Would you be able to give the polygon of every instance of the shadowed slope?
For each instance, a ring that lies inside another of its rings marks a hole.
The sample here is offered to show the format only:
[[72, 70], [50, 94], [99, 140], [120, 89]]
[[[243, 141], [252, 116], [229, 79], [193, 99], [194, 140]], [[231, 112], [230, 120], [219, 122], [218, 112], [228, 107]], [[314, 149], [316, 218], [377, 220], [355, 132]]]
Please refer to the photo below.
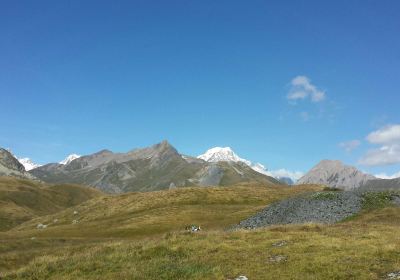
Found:
[[92, 188], [85, 187], [74, 185], [50, 185], [35, 181], [20, 179], [9, 177], [0, 177], [0, 230], [5, 230], [17, 225], [32, 218], [57, 212], [69, 207], [79, 204], [87, 200], [101, 195], [101, 192]]

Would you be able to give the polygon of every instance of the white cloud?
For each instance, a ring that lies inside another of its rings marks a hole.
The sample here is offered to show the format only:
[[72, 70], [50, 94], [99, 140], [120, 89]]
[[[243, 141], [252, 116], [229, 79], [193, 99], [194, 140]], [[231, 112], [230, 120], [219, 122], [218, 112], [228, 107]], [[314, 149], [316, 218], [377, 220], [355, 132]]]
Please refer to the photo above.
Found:
[[360, 164], [372, 166], [388, 165], [393, 164], [400, 163], [400, 125], [396, 124], [397, 125], [389, 125], [377, 130], [370, 133], [366, 138], [371, 144], [378, 144], [382, 145], [378, 148], [371, 149], [359, 160]]
[[367, 139], [370, 143], [379, 144], [400, 143], [400, 125], [389, 125], [371, 133], [367, 136]]
[[298, 76], [291, 80], [291, 88], [287, 97], [288, 100], [295, 101], [299, 99], [303, 99], [310, 98], [312, 102], [319, 102], [324, 100], [326, 96], [325, 92], [319, 89], [314, 85], [312, 84], [310, 79], [308, 77], [304, 76]]
[[382, 179], [390, 179], [399, 178], [400, 176], [400, 171], [391, 175], [387, 175], [386, 173], [381, 173], [374, 175], [376, 177]]
[[292, 171], [284, 169], [280, 169], [276, 170], [268, 170], [266, 174], [275, 178], [288, 177], [291, 179], [295, 182], [299, 179], [304, 175], [304, 173], [299, 171]]
[[352, 141], [343, 142], [339, 143], [339, 147], [343, 149], [347, 152], [351, 152], [358, 147], [361, 143], [359, 140], [350, 140]]
[[376, 149], [372, 149], [368, 151], [367, 152], [359, 161], [360, 164], [371, 166], [375, 166], [388, 165], [399, 163], [400, 163], [400, 145], [398, 144], [393, 144], [391, 145], [386, 145]]

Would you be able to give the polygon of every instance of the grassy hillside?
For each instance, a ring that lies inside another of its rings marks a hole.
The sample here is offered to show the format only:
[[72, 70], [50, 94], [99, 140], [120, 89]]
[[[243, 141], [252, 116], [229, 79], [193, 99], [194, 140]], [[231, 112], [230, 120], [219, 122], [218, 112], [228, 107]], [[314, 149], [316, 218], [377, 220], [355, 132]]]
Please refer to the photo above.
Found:
[[90, 188], [67, 184], [61, 185], [49, 185], [34, 181], [9, 177], [0, 177], [0, 232], [9, 229], [21, 223], [36, 217], [55, 213], [64, 209], [81, 203], [87, 200], [101, 195], [100, 191]]
[[[36, 218], [21, 225], [7, 232], [0, 233], [0, 266], [8, 269], [14, 269], [26, 263], [39, 255], [51, 254], [59, 249], [68, 252], [106, 241], [115, 240], [134, 240], [138, 243], [145, 239], [159, 239], [165, 234], [183, 231], [186, 225], [193, 223], [200, 224], [205, 231], [222, 230], [248, 216], [253, 214], [273, 201], [303, 192], [321, 190], [319, 186], [288, 187], [271, 185], [257, 185], [248, 184], [229, 187], [199, 188], [187, 188], [147, 193], [130, 193], [114, 196], [104, 196], [95, 198], [76, 206], [51, 215]], [[46, 229], [36, 229], [38, 223], [49, 225]], [[77, 220], [79, 222], [73, 225], [73, 220]], [[78, 212], [74, 216], [74, 211]]]
[[[261, 209], [273, 201], [277, 200], [306, 191], [322, 189], [318, 186], [301, 186], [296, 188], [271, 185], [258, 185], [249, 184], [230, 187], [207, 187], [188, 188], [142, 193], [130, 193], [114, 196], [103, 196], [88, 201], [80, 205], [49, 216], [36, 218], [14, 229], [21, 234], [32, 235], [39, 237], [78, 237], [82, 238], [125, 237], [137, 237], [157, 235], [172, 231], [182, 230], [186, 225], [194, 223], [200, 225], [207, 230], [222, 229], [236, 223]], [[47, 229], [37, 231], [36, 226], [40, 223], [49, 225]], [[79, 213], [74, 215], [74, 210]], [[57, 219], [57, 223], [52, 222]]]

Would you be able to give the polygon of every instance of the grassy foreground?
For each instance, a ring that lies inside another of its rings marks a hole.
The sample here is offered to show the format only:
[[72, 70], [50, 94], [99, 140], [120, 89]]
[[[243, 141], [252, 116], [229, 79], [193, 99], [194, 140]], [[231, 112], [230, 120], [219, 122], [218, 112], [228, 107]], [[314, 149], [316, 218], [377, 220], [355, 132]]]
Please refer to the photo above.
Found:
[[[205, 232], [198, 234], [172, 233], [153, 240], [124, 240], [105, 242], [94, 244], [78, 244], [61, 247], [36, 258], [26, 266], [15, 272], [11, 272], [3, 279], [231, 279], [239, 275], [245, 275], [251, 279], [383, 279], [387, 273], [400, 270], [400, 213], [398, 208], [385, 208], [362, 215], [355, 221], [329, 226], [310, 225], [298, 226], [283, 226], [253, 231], [225, 232], [221, 231]], [[283, 240], [287, 243], [280, 247], [274, 247], [273, 244]], [[283, 256], [282, 261], [277, 261], [276, 256]]]
[[[228, 232], [225, 228], [254, 213], [273, 201], [303, 192], [322, 190], [320, 186], [307, 186], [296, 188], [245, 185], [228, 188], [196, 188], [148, 193], [136, 193], [95, 198], [80, 205], [55, 214], [37, 218], [0, 235], [0, 279], [7, 279], [225, 279], [233, 279], [242, 274], [252, 280], [257, 279], [387, 279], [387, 273], [400, 271], [400, 208], [386, 204], [386, 196], [376, 198], [369, 196], [365, 209], [362, 213], [337, 225], [314, 225], [278, 226], [252, 231]], [[205, 231], [193, 234], [183, 231], [184, 225], [190, 223], [201, 224]], [[38, 222], [49, 223], [49, 227], [43, 231], [35, 228]], [[79, 219], [78, 224], [71, 224], [71, 219]], [[58, 223], [52, 224], [53, 219], [59, 219]], [[80, 214], [74, 215], [73, 210]]]

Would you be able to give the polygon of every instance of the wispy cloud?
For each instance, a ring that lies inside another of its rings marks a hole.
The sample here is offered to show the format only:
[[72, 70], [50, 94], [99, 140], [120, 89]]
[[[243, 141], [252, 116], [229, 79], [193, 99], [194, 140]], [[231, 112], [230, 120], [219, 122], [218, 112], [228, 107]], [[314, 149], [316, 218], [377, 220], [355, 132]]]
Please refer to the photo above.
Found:
[[400, 143], [400, 125], [389, 125], [371, 133], [367, 136], [367, 140], [371, 143], [378, 144], [383, 144]]
[[377, 130], [370, 133], [366, 138], [369, 143], [374, 144], [380, 145], [380, 147], [369, 150], [359, 161], [360, 164], [371, 166], [376, 166], [389, 165], [393, 164], [400, 163], [400, 127], [399, 123], [394, 125], [389, 125]]
[[399, 178], [400, 176], [400, 172], [398, 172], [391, 175], [387, 175], [386, 173], [381, 173], [374, 175], [376, 177], [382, 179], [390, 179]]
[[349, 153], [353, 151], [354, 149], [358, 148], [361, 143], [359, 140], [350, 140], [352, 141], [348, 141], [339, 143], [339, 147], [343, 149], [347, 152]]
[[287, 96], [287, 99], [290, 101], [304, 100], [305, 99], [310, 98], [312, 102], [319, 102], [323, 101], [326, 97], [326, 93], [315, 86], [308, 77], [304, 76], [298, 76], [291, 80], [291, 87]]

